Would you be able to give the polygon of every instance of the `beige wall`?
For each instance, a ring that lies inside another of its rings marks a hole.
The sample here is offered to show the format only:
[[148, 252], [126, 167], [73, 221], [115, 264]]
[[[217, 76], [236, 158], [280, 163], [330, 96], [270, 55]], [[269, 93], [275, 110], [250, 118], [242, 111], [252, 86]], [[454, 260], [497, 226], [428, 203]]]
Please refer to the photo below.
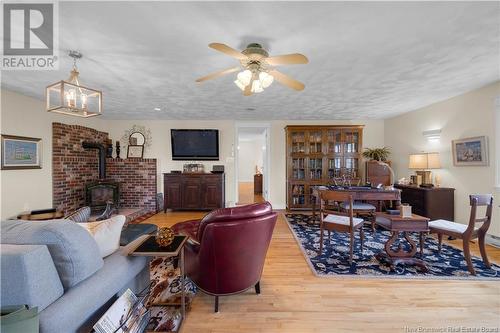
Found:
[[[158, 159], [158, 190], [163, 191], [162, 177], [161, 173], [168, 172], [172, 170], [182, 170], [183, 161], [171, 161], [170, 128], [209, 128], [220, 129], [220, 161], [204, 163], [206, 170], [211, 170], [213, 164], [224, 164], [226, 173], [226, 205], [233, 205], [236, 198], [234, 178], [234, 150], [238, 146], [235, 142], [235, 128], [236, 122], [232, 120], [204, 121], [191, 121], [170, 120], [166, 121], [107, 121], [106, 129], [114, 140], [120, 139], [124, 132], [135, 124], [145, 126], [152, 131], [152, 147], [145, 152], [145, 157], [153, 157]], [[370, 121], [352, 121], [270, 121], [271, 127], [270, 139], [271, 143], [269, 176], [270, 180], [270, 201], [276, 209], [282, 209], [286, 207], [286, 179], [285, 134], [284, 129], [285, 125], [300, 124], [365, 124], [364, 135], [364, 147], [383, 146], [384, 123], [382, 120]], [[238, 121], [238, 126], [244, 126], [245, 122]]]
[[1, 185], [0, 214], [2, 219], [15, 215], [21, 211], [52, 207], [52, 122], [61, 122], [71, 124], [80, 124], [102, 130], [105, 124], [96, 119], [86, 119], [49, 113], [45, 112], [45, 105], [42, 101], [2, 89], [1, 94], [1, 100], [0, 125], [2, 134], [42, 138], [42, 169], [16, 170], [2, 170], [0, 175]]
[[[500, 81], [482, 88], [426, 107], [385, 121], [385, 145], [391, 147], [392, 151], [391, 157], [397, 178], [406, 177], [414, 173], [408, 167], [408, 154], [422, 151], [431, 152], [435, 151], [440, 153], [442, 168], [433, 172], [441, 177], [442, 187], [455, 187], [455, 215], [457, 221], [467, 223], [469, 215], [469, 208], [468, 195], [474, 193], [496, 193], [495, 204], [491, 233], [500, 237], [500, 210], [498, 206], [500, 195], [495, 187], [496, 171], [496, 163], [500, 148], [495, 141], [496, 130], [495, 125], [495, 100], [500, 94]], [[489, 155], [490, 165], [486, 167], [454, 167], [452, 161], [451, 141], [455, 139], [470, 137], [487, 135], [489, 143]], [[437, 142], [430, 142], [422, 136], [422, 131], [441, 129], [441, 139]]]
[[[409, 153], [421, 151], [440, 151], [443, 168], [436, 172], [442, 177], [442, 186], [450, 186], [456, 188], [456, 215], [458, 221], [466, 221], [469, 213], [467, 195], [476, 192], [494, 192], [495, 176], [495, 162], [498, 156], [499, 145], [495, 143], [494, 102], [495, 98], [500, 95], [500, 82], [475, 91], [388, 120], [316, 121], [270, 121], [270, 200], [276, 208], [286, 208], [285, 141], [284, 126], [289, 125], [364, 124], [364, 147], [379, 147], [385, 145], [392, 147], [392, 157], [397, 177], [407, 177], [412, 173], [407, 167]], [[206, 121], [184, 121], [180, 120], [152, 121], [122, 121], [99, 119], [85, 119], [46, 113], [42, 101], [2, 89], [0, 126], [2, 134], [20, 135], [42, 138], [43, 147], [42, 170], [2, 170], [1, 175], [1, 217], [6, 218], [21, 211], [48, 207], [52, 207], [51, 134], [51, 123], [56, 121], [71, 124], [80, 124], [108, 132], [114, 140], [119, 140], [127, 129], [135, 124], [144, 125], [151, 129], [153, 142], [151, 148], [145, 152], [145, 157], [158, 158], [158, 190], [163, 190], [161, 173], [177, 169], [181, 171], [184, 161], [171, 161], [170, 128], [216, 128], [220, 130], [220, 148], [221, 160], [217, 162], [205, 162], [206, 169], [210, 171], [213, 164], [224, 164], [226, 168], [226, 204], [233, 204], [235, 196], [234, 171], [234, 135], [235, 121], [230, 120]], [[451, 157], [451, 139], [484, 135], [489, 137], [490, 167], [453, 167]], [[437, 143], [430, 143], [422, 135], [423, 130], [442, 128], [441, 140]], [[492, 233], [500, 236], [500, 211], [496, 204]], [[497, 191], [496, 202], [500, 199]]]
[[[181, 169], [185, 161], [171, 161], [170, 128], [215, 128], [220, 130], [220, 161], [204, 163], [207, 170], [211, 170], [213, 164], [224, 164], [226, 171], [226, 202], [229, 206], [235, 202], [234, 166], [235, 132], [235, 120], [193, 121], [173, 120], [155, 121], [109, 120], [96, 118], [86, 119], [48, 113], [44, 111], [44, 102], [42, 101], [2, 89], [1, 114], [1, 133], [6, 134], [28, 136], [42, 138], [43, 148], [43, 168], [32, 170], [2, 170], [1, 175], [1, 217], [5, 218], [16, 214], [20, 211], [52, 207], [52, 173], [51, 169], [52, 131], [51, 122], [59, 122], [71, 124], [79, 124], [108, 132], [114, 141], [120, 140], [125, 131], [135, 125], [143, 125], [150, 129], [152, 134], [152, 145], [145, 153], [145, 157], [158, 158], [158, 190], [163, 192], [162, 173]], [[384, 121], [380, 120], [370, 121], [356, 120], [353, 121], [270, 121], [271, 158], [269, 174], [270, 180], [270, 200], [276, 208], [286, 208], [285, 150], [285, 126], [296, 124], [364, 124], [364, 147], [383, 146]], [[127, 149], [122, 149], [123, 158]]]

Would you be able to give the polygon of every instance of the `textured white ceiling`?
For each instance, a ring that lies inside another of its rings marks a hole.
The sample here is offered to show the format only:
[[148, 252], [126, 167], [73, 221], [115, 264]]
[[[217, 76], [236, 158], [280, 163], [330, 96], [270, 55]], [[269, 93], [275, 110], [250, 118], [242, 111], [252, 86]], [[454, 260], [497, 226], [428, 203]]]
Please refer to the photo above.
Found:
[[[500, 2], [219, 2], [191, 3], [169, 2], [60, 2], [60, 44], [62, 57], [70, 48], [81, 51], [85, 56], [79, 65], [83, 84], [104, 90], [104, 117], [114, 119], [332, 119], [385, 118], [409, 111], [469, 91], [500, 79]], [[309, 58], [310, 64], [280, 67], [282, 71], [305, 83], [306, 89], [299, 93], [275, 83], [261, 94], [245, 97], [233, 83], [235, 74], [201, 84], [193, 82], [200, 76], [236, 65], [238, 61], [206, 47], [211, 42], [221, 42], [242, 50], [248, 42], [258, 42], [264, 45], [272, 55], [300, 52]], [[72, 62], [66, 57], [61, 63], [59, 71], [3, 71], [2, 87], [43, 99], [45, 85], [67, 77]]]

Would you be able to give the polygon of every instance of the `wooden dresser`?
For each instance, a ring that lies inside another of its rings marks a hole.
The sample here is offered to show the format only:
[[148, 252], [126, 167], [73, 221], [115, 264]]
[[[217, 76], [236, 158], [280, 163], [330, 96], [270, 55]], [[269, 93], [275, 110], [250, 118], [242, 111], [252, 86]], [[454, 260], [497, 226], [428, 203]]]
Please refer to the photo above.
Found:
[[406, 203], [412, 206], [412, 212], [416, 214], [430, 218], [431, 220], [442, 219], [454, 221], [454, 188], [445, 188], [441, 187], [427, 188], [423, 188], [415, 186], [396, 184], [394, 187], [402, 190], [401, 197], [401, 203]]
[[225, 178], [224, 174], [199, 173], [164, 173], [164, 210], [170, 209], [175, 210], [211, 210], [224, 207], [225, 203]]

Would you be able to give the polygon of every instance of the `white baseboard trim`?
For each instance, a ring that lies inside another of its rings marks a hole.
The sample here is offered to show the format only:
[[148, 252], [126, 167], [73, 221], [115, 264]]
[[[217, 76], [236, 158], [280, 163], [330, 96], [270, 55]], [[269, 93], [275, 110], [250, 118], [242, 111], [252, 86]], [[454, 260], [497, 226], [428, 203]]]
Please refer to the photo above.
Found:
[[500, 237], [492, 235], [486, 235], [486, 243], [495, 247], [500, 248]]

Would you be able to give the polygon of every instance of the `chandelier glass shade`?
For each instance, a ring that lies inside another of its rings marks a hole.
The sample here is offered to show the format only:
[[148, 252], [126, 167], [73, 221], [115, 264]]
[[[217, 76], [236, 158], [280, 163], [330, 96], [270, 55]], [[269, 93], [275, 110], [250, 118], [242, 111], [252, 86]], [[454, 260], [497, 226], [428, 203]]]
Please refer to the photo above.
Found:
[[248, 69], [238, 73], [237, 78], [234, 82], [243, 92], [247, 86], [251, 83], [251, 93], [259, 93], [271, 85], [274, 79], [273, 76], [263, 71], [259, 72], [255, 79], [252, 81], [254, 74]]
[[78, 80], [79, 74], [76, 65], [76, 59], [81, 58], [81, 54], [77, 52], [71, 51], [70, 55], [74, 60], [74, 64], [68, 80], [59, 81], [46, 87], [46, 109], [48, 112], [52, 112], [88, 118], [89, 117], [97, 116], [102, 114], [102, 92], [98, 90], [82, 86]]

